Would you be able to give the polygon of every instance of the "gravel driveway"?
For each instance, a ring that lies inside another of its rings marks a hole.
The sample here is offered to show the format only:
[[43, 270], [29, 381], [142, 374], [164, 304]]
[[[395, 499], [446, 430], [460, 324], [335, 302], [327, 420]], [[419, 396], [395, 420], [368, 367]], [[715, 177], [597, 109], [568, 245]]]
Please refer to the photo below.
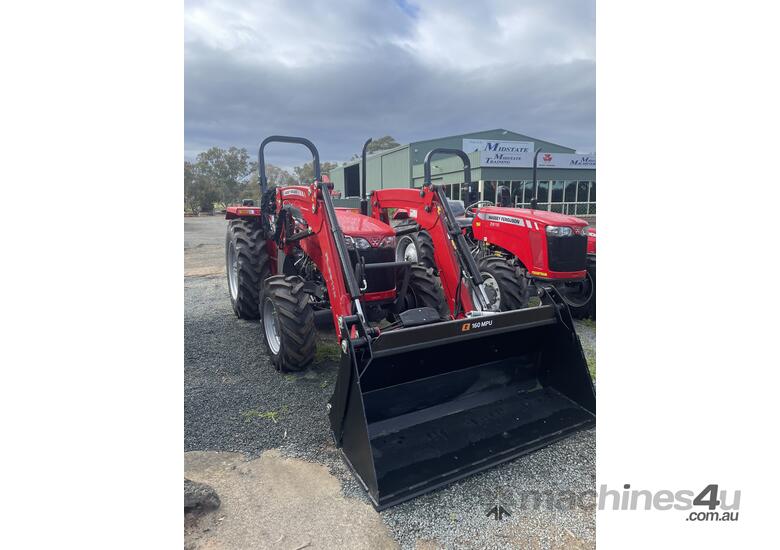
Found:
[[[185, 389], [184, 451], [229, 451], [241, 453], [250, 459], [276, 448], [283, 456], [324, 465], [340, 483], [344, 497], [367, 503], [368, 499], [342, 463], [330, 439], [325, 407], [331, 394], [336, 373], [333, 330], [322, 329], [319, 362], [305, 373], [283, 375], [274, 371], [265, 355], [258, 323], [235, 319], [230, 305], [224, 273], [224, 219], [213, 217], [185, 218], [185, 272], [184, 283]], [[592, 492], [595, 488], [595, 430], [588, 430], [538, 451], [380, 513], [379, 518], [402, 548], [595, 548], [595, 511]], [[595, 348], [595, 323], [577, 324], [585, 346]], [[512, 514], [498, 521], [486, 515], [497, 500]]]

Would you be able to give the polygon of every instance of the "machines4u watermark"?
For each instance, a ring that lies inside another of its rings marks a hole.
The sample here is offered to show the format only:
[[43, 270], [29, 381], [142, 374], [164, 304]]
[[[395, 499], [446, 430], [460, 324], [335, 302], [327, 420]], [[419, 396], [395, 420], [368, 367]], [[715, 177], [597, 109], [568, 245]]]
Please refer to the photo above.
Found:
[[686, 521], [738, 521], [741, 491], [737, 490], [720, 489], [719, 484], [709, 484], [698, 490], [680, 489], [676, 490], [664, 489], [653, 491], [632, 487], [628, 482], [618, 489], [612, 488], [603, 483], [598, 490], [575, 491], [567, 490], [526, 490], [512, 491], [505, 488], [499, 489], [491, 494], [487, 515], [499, 520], [519, 511], [530, 510], [556, 510], [563, 511], [578, 508], [588, 510], [598, 509], [603, 510], [637, 511], [648, 510], [671, 511], [682, 512]]
[[686, 521], [738, 521], [741, 490], [719, 489], [719, 484], [710, 484], [699, 490], [666, 490], [652, 491], [632, 488], [630, 484], [624, 484], [622, 490], [608, 489], [606, 485], [601, 486], [598, 496], [599, 510], [672, 510], [689, 512], [686, 516]]

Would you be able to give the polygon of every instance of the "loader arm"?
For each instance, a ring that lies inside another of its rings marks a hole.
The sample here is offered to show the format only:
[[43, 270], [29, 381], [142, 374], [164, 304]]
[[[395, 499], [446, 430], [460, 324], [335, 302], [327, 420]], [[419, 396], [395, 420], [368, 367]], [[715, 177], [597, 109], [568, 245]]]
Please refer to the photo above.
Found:
[[[341, 341], [342, 319], [359, 312], [360, 289], [349, 262], [343, 233], [338, 224], [329, 193], [321, 189], [328, 184], [318, 183], [306, 186], [290, 186], [278, 188], [276, 198], [277, 212], [294, 209], [299, 213], [308, 229], [298, 232], [292, 227], [280, 229], [280, 248], [286, 253], [291, 253], [293, 247], [299, 246], [311, 259], [321, 272], [327, 288], [337, 338]], [[280, 223], [287, 224], [295, 223], [286, 217]]]
[[471, 293], [471, 279], [466, 273], [458, 254], [455, 242], [448, 228], [441, 202], [433, 186], [426, 186], [421, 189], [386, 189], [374, 191], [371, 196], [371, 215], [382, 222], [389, 223], [388, 209], [406, 209], [411, 219], [415, 220], [420, 229], [429, 233], [434, 245], [434, 258], [439, 270], [439, 275], [450, 311], [455, 314], [476, 309]]

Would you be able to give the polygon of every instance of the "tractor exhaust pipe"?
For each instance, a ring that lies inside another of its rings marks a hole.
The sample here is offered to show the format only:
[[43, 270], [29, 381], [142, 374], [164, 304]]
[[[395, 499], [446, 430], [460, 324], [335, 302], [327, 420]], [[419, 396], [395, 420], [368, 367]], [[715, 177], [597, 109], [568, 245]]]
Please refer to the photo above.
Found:
[[367, 189], [367, 151], [368, 145], [372, 142], [372, 138], [369, 138], [363, 145], [361, 156], [361, 187], [360, 210], [361, 214], [370, 216], [370, 201], [368, 200]]
[[532, 211], [533, 210], [537, 209], [537, 203], [538, 205], [537, 196], [538, 181], [537, 178], [537, 169], [538, 155], [542, 150], [541, 148], [537, 148], [534, 154], [533, 165], [532, 180], [533, 178], [533, 186], [532, 197], [530, 203]]
[[367, 192], [367, 151], [368, 145], [372, 142], [372, 138], [369, 138], [364, 144], [362, 149], [361, 158], [361, 197], [364, 201], [368, 199]]

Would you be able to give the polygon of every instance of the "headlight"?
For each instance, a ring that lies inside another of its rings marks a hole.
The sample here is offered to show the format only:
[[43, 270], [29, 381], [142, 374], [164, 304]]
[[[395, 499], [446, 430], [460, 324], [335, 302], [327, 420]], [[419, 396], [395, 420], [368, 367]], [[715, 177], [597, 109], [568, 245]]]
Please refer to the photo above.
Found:
[[348, 248], [364, 250], [371, 247], [370, 243], [365, 239], [361, 237], [354, 237], [345, 235], [345, 241]]
[[572, 236], [574, 231], [569, 227], [563, 226], [554, 226], [548, 225], [546, 228], [546, 233], [550, 236], [561, 237]]
[[396, 244], [396, 240], [395, 236], [387, 236], [382, 239], [379, 245], [379, 247], [388, 248], [395, 248]]

